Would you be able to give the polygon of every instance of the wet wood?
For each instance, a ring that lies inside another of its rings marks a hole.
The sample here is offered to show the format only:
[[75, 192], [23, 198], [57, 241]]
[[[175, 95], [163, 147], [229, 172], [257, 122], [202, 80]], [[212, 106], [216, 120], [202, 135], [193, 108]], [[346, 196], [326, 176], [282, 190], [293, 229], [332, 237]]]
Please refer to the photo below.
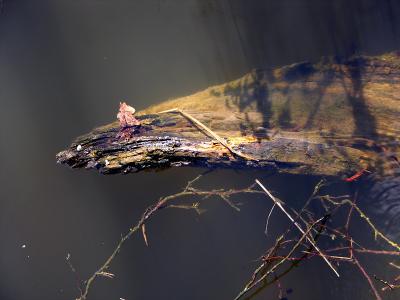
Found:
[[[332, 58], [324, 58], [316, 64], [304, 62], [272, 70], [255, 70], [237, 80], [210, 88], [186, 97], [166, 101], [139, 112], [137, 117], [142, 125], [121, 130], [117, 122], [98, 128], [74, 141], [70, 147], [57, 155], [58, 162], [76, 168], [94, 168], [105, 174], [135, 172], [146, 169], [156, 169], [173, 166], [193, 166], [243, 168], [254, 168], [301, 174], [345, 176], [366, 168], [380, 174], [393, 173], [398, 165], [397, 159], [400, 139], [400, 58], [397, 52], [375, 57], [355, 57], [346, 61], [339, 61]], [[254, 159], [247, 159], [236, 155], [187, 118], [176, 112], [158, 113], [172, 108], [178, 108], [191, 115], [224, 139], [234, 150]]]

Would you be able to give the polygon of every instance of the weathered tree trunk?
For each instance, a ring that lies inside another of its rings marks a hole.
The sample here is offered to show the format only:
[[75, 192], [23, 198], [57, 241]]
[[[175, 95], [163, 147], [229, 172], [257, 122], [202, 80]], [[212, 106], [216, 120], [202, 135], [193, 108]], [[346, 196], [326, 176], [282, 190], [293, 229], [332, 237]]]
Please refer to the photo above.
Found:
[[[304, 62], [272, 70], [256, 70], [235, 81], [212, 87], [190, 96], [164, 102], [137, 113], [142, 125], [121, 130], [117, 122], [96, 129], [86, 135], [77, 138], [71, 146], [57, 155], [58, 162], [77, 168], [94, 168], [104, 173], [134, 172], [142, 169], [190, 165], [194, 166], [274, 169], [281, 172], [327, 175], [338, 175], [349, 174], [367, 168], [372, 171], [383, 174], [392, 173], [398, 164], [397, 157], [400, 135], [400, 58], [397, 52], [377, 57], [358, 57], [342, 62], [326, 58], [315, 64]], [[235, 151], [244, 155], [236, 155], [189, 119], [177, 112], [158, 113], [173, 108], [180, 109], [201, 122], [226, 141]]]

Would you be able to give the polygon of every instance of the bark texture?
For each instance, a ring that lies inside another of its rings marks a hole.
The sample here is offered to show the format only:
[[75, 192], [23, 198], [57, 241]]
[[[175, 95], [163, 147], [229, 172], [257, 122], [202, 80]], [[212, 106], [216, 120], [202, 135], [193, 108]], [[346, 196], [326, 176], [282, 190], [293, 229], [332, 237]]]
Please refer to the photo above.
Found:
[[[375, 57], [357, 57], [344, 61], [324, 58], [318, 63], [303, 62], [271, 70], [255, 70], [237, 80], [209, 88], [189, 96], [166, 101], [139, 112], [136, 117], [142, 125], [121, 129], [118, 122], [98, 128], [87, 134], [76, 139], [69, 148], [57, 154], [57, 161], [75, 168], [94, 168], [105, 174], [133, 172], [145, 169], [187, 165], [213, 167], [248, 168], [259, 168], [291, 173], [336, 176], [351, 174], [365, 168], [380, 174], [391, 174], [397, 171], [400, 138], [400, 57], [397, 52]], [[172, 108], [177, 108], [191, 115], [227, 141], [234, 150], [255, 159], [246, 159], [234, 154], [190, 120], [177, 112], [158, 113]]]

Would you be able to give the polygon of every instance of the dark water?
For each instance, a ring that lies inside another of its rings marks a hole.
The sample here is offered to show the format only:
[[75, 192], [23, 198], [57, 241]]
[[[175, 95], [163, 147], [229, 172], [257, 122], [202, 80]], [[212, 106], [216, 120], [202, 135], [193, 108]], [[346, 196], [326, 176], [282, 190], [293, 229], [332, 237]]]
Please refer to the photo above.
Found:
[[[73, 171], [55, 164], [55, 153], [65, 147], [75, 136], [114, 119], [119, 100], [125, 100], [139, 109], [166, 99], [188, 94], [211, 85], [236, 78], [253, 68], [277, 66], [327, 55], [348, 56], [356, 53], [377, 54], [400, 48], [400, 3], [396, 1], [341, 1], [269, 0], [261, 1], [161, 0], [157, 1], [97, 0], [70, 1], [58, 0], [2, 0], [0, 19], [0, 118], [1, 122], [0, 277], [0, 299], [75, 299], [77, 292], [74, 276], [64, 260], [68, 253], [81, 278], [86, 279], [111, 252], [119, 238], [138, 218], [146, 207], [162, 196], [176, 192], [205, 169], [173, 169], [155, 173], [143, 173], [126, 176], [102, 176], [93, 172]], [[258, 259], [274, 241], [264, 235], [265, 220], [271, 204], [265, 197], [241, 197], [242, 209], [239, 214], [223, 202], [211, 199], [203, 204], [207, 212], [200, 216], [181, 210], [165, 210], [146, 226], [150, 245], [146, 247], [141, 236], [136, 236], [129, 241], [111, 267], [116, 279], [98, 279], [88, 299], [232, 299], [251, 275]], [[288, 299], [374, 299], [365, 280], [351, 268], [339, 267], [342, 277], [338, 280], [321, 260], [316, 259], [301, 266], [282, 281], [283, 287], [293, 289]], [[202, 187], [244, 187], [259, 178], [282, 199], [297, 207], [308, 197], [319, 178], [273, 175], [263, 172], [220, 170], [207, 174], [201, 182]], [[387, 204], [385, 211], [375, 198], [359, 203], [379, 225], [388, 229], [396, 239], [396, 205]], [[387, 260], [367, 259], [370, 272], [389, 279], [396, 275], [395, 270], [387, 268]], [[277, 234], [289, 224], [277, 211], [271, 218], [271, 235]], [[336, 184], [331, 192], [354, 194], [357, 184]], [[273, 286], [254, 299], [278, 299], [278, 289]], [[356, 223], [354, 230], [365, 240], [372, 234]], [[384, 293], [385, 299], [400, 299], [399, 292]], [[392, 204], [400, 193], [390, 187]]]

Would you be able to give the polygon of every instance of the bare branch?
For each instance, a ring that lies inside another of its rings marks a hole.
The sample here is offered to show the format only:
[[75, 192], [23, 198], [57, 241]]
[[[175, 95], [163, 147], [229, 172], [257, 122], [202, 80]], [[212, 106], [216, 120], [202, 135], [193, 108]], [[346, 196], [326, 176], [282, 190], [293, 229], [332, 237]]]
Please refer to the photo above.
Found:
[[[301, 227], [285, 209], [282, 205], [266, 188], [257, 178], [256, 182], [264, 191], [274, 202], [285, 214], [292, 222], [303, 235], [306, 233], [304, 231]], [[312, 238], [307, 235], [306, 238], [319, 253], [321, 257], [322, 257], [331, 269], [333, 270], [337, 277], [340, 277], [339, 273], [336, 270], [330, 262], [315, 243]]]

